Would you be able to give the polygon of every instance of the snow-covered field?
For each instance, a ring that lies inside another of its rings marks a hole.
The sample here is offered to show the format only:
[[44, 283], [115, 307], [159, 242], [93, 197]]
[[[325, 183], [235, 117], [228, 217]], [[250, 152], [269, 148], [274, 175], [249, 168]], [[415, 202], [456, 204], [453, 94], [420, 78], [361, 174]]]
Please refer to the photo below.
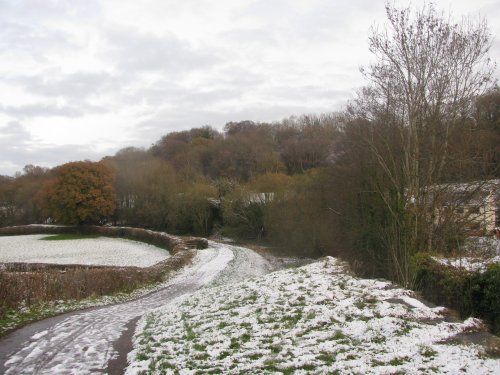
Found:
[[153, 373], [164, 374], [246, 373], [251, 374], [273, 373], [358, 374], [396, 374], [447, 373], [500, 374], [500, 360], [487, 357], [479, 346], [466, 346], [452, 340], [457, 334], [479, 330], [482, 322], [471, 318], [463, 322], [445, 322], [443, 307], [429, 308], [413, 297], [412, 292], [398, 288], [385, 281], [362, 279], [350, 276], [337, 259], [327, 258], [321, 261], [299, 268], [277, 272], [241, 283], [205, 289], [185, 297], [181, 297], [171, 304], [152, 311], [140, 319], [134, 340], [134, 349], [129, 355], [130, 365], [125, 374]]
[[128, 266], [147, 267], [155, 264], [167, 258], [169, 254], [166, 250], [140, 242], [123, 239], [103, 237], [95, 238], [53, 241], [40, 240], [48, 235], [23, 235], [21, 236], [10, 236], [0, 237], [0, 263], [11, 262], [67, 264], [118, 266]]

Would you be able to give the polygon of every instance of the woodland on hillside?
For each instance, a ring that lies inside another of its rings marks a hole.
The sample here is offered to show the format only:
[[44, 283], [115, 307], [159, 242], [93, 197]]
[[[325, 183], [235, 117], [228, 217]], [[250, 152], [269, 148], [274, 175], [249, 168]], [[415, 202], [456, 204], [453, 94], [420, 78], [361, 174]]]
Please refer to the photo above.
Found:
[[85, 191], [110, 209], [98, 216], [87, 215], [85, 220], [60, 213], [72, 205], [57, 206], [59, 197], [72, 195], [62, 177], [78, 163], [70, 163], [51, 169], [30, 165], [14, 177], [0, 176], [0, 226], [47, 222], [79, 224], [104, 223], [155, 229], [177, 234], [218, 235], [247, 240], [259, 240], [291, 253], [342, 255], [366, 275], [383, 275], [406, 285], [412, 285], [411, 258], [421, 251], [451, 252], [466, 234], [454, 215], [443, 220], [434, 220], [433, 212], [440, 203], [437, 187], [452, 183], [500, 178], [500, 92], [493, 79], [493, 66], [487, 58], [491, 37], [485, 24], [467, 20], [459, 24], [448, 23], [448, 19], [429, 6], [416, 11], [387, 6], [389, 26], [384, 30], [372, 29], [369, 46], [377, 61], [363, 70], [369, 83], [343, 112], [292, 117], [273, 123], [238, 121], [227, 123], [222, 132], [208, 126], [166, 134], [148, 149], [128, 147], [96, 163], [82, 162], [107, 178], [106, 196], [91, 183]]

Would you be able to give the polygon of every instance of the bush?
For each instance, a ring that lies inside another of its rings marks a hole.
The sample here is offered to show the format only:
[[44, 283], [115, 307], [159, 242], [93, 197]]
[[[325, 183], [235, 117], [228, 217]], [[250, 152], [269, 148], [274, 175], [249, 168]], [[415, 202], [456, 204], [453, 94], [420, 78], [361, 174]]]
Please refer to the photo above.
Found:
[[482, 273], [474, 273], [471, 278], [472, 282], [470, 294], [470, 304], [473, 314], [480, 316], [487, 320], [491, 325], [492, 331], [500, 335], [500, 263], [490, 265], [486, 271]]
[[491, 264], [485, 272], [471, 272], [461, 269], [441, 265], [433, 260], [429, 255], [420, 253], [413, 258], [413, 265], [416, 276], [416, 289], [422, 293], [423, 297], [434, 303], [442, 305], [457, 310], [462, 318], [473, 316], [484, 319], [491, 327], [491, 331], [496, 334], [500, 334], [500, 264]]

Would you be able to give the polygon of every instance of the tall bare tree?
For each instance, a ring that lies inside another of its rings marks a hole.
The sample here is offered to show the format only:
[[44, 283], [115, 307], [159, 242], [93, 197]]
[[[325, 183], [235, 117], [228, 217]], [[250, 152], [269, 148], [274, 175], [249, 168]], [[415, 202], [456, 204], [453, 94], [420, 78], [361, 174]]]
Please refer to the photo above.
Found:
[[450, 156], [450, 137], [472, 113], [474, 99], [493, 84], [494, 65], [488, 57], [491, 37], [485, 21], [465, 18], [456, 24], [452, 19], [437, 11], [432, 4], [417, 9], [407, 8], [399, 9], [387, 3], [386, 8], [388, 26], [384, 28], [373, 27], [369, 39], [369, 48], [376, 60], [362, 71], [372, 84], [362, 92], [355, 108], [355, 114], [369, 120], [372, 126], [366, 133], [366, 144], [384, 177], [384, 183], [374, 186], [392, 217], [391, 224], [384, 227], [390, 252], [390, 261], [400, 282], [411, 284], [410, 258], [414, 251], [433, 248], [435, 227], [433, 200], [439, 195], [433, 190], [443, 181], [445, 169]]

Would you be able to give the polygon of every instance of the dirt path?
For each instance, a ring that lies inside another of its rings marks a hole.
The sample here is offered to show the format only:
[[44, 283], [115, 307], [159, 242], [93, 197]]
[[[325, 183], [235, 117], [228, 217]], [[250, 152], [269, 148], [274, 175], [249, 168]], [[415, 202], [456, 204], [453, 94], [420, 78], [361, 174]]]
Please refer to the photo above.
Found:
[[12, 374], [99, 374], [110, 372], [119, 373], [124, 365], [129, 341], [135, 325], [135, 321], [146, 312], [169, 303], [177, 297], [187, 294], [206, 286], [237, 281], [269, 272], [271, 268], [266, 260], [251, 250], [232, 246], [219, 244], [211, 242], [208, 249], [200, 251], [193, 265], [171, 280], [165, 288], [136, 300], [115, 305], [68, 314], [34, 323], [13, 332], [0, 340], [0, 373]]

